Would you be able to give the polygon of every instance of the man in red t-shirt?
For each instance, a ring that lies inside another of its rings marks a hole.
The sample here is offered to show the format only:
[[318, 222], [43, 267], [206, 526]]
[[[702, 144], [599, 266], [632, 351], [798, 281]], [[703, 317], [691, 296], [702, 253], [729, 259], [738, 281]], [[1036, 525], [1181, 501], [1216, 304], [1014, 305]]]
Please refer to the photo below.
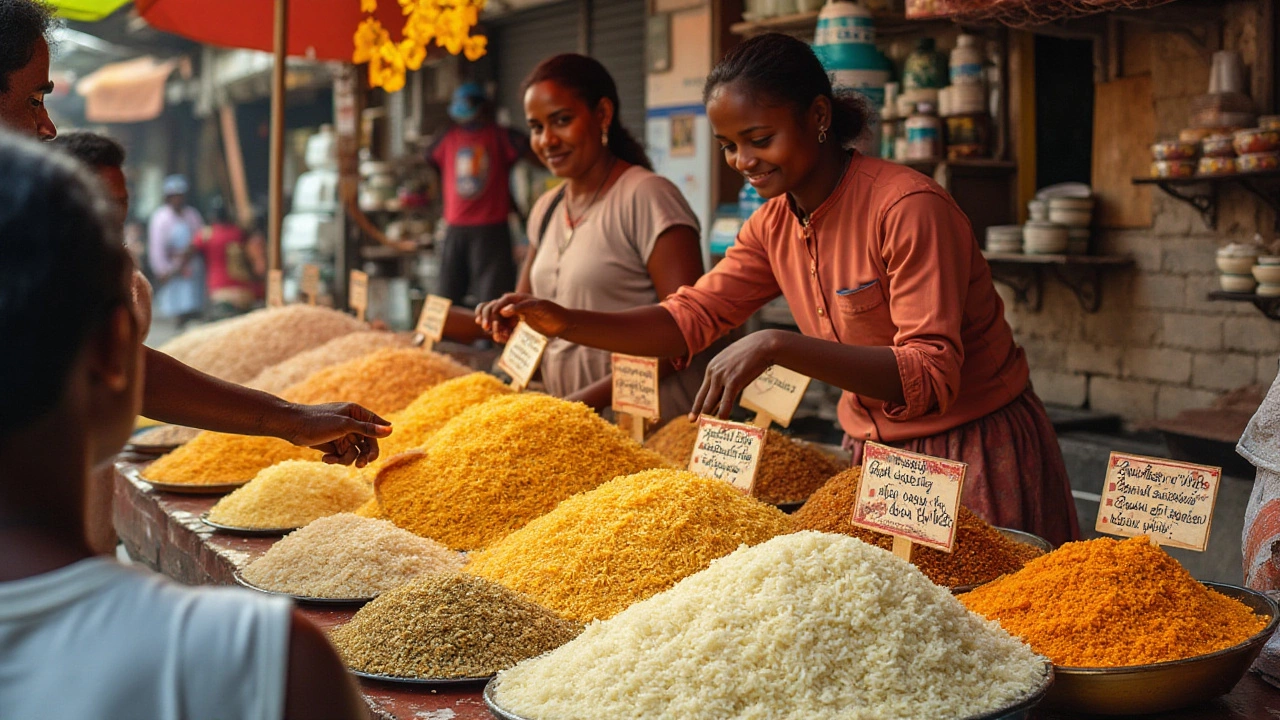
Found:
[[491, 106], [482, 88], [476, 83], [465, 83], [455, 91], [448, 113], [456, 124], [441, 134], [428, 151], [428, 159], [440, 171], [444, 206], [444, 219], [448, 225], [441, 257], [441, 294], [458, 304], [493, 300], [515, 289], [516, 271], [507, 217], [511, 209], [509, 178], [510, 170], [520, 158], [528, 153], [528, 139], [516, 131], [498, 126], [493, 120]]

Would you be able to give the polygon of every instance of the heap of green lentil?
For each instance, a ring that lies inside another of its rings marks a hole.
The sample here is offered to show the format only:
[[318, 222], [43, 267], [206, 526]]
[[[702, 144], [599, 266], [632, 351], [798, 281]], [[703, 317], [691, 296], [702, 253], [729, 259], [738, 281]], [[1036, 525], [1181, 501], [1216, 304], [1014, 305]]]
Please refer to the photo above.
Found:
[[493, 582], [461, 573], [427, 574], [397, 589], [384, 593], [357, 612], [350, 622], [333, 631], [330, 638], [347, 666], [362, 672], [409, 678], [480, 678], [490, 676], [523, 660], [543, 654], [573, 640], [584, 628]]

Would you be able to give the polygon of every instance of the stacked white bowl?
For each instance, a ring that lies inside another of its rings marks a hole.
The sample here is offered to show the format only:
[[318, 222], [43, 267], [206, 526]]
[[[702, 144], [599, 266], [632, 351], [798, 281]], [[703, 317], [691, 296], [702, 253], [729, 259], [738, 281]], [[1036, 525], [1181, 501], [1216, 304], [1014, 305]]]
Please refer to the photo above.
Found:
[[1260, 248], [1256, 244], [1234, 243], [1217, 250], [1216, 265], [1220, 272], [1219, 279], [1221, 289], [1226, 292], [1253, 293], [1258, 282], [1252, 271], [1259, 260]]
[[1028, 254], [1062, 254], [1066, 252], [1069, 242], [1068, 227], [1057, 223], [1038, 221], [1029, 221], [1024, 228], [1024, 251]]
[[989, 226], [986, 231], [986, 251], [996, 253], [1023, 253], [1023, 227], [1019, 225]]
[[1252, 267], [1252, 275], [1258, 282], [1256, 294], [1260, 296], [1273, 297], [1280, 296], [1280, 256], [1258, 256], [1257, 264]]

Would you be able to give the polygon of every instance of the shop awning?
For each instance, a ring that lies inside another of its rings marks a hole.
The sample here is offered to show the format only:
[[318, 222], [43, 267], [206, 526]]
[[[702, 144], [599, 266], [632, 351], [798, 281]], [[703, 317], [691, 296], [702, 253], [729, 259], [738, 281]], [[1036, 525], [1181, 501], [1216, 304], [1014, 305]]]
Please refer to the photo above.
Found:
[[979, 22], [998, 22], [1006, 25], [1022, 27], [1040, 25], [1110, 11], [1144, 9], [1168, 3], [1174, 0], [906, 0], [906, 17], [911, 19], [948, 18], [962, 21]]
[[[136, 9], [151, 26], [198, 42], [228, 48], [254, 49], [269, 52], [273, 51], [274, 3], [266, 0], [136, 0]], [[364, 16], [359, 0], [289, 0], [287, 55], [312, 59], [351, 62], [354, 49], [354, 34]], [[377, 5], [376, 17], [397, 39], [405, 22], [401, 6], [396, 0], [381, 0]]]
[[110, 15], [130, 1], [128, 0], [52, 0], [48, 3], [55, 8], [58, 16], [68, 20], [87, 22], [96, 22]]
[[106, 123], [128, 123], [143, 122], [154, 119], [163, 113], [166, 81], [179, 64], [178, 60], [159, 61], [149, 56], [107, 65], [80, 80], [76, 86], [77, 93], [85, 98], [85, 116], [88, 121]]

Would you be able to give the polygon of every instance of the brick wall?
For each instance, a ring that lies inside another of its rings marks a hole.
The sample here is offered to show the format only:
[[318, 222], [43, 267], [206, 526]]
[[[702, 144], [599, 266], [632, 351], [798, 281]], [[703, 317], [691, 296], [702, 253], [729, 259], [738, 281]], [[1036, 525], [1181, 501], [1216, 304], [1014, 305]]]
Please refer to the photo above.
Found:
[[[1214, 254], [1222, 244], [1250, 239], [1259, 230], [1269, 237], [1274, 224], [1273, 213], [1242, 188], [1228, 187], [1220, 197], [1217, 230], [1208, 230], [1195, 210], [1153, 188], [1153, 225], [1142, 230], [1096, 230], [1095, 243], [1104, 254], [1130, 254], [1137, 264], [1129, 270], [1107, 271], [1101, 310], [1086, 315], [1070, 292], [1052, 279], [1046, 279], [1042, 309], [1037, 314], [1015, 304], [1007, 288], [1000, 287], [1015, 334], [1028, 353], [1034, 386], [1044, 401], [1119, 414], [1132, 424], [1174, 416], [1184, 409], [1208, 406], [1221, 392], [1253, 383], [1269, 385], [1275, 376], [1280, 355], [1280, 323], [1269, 321], [1251, 304], [1208, 301], [1207, 293], [1217, 288]], [[1208, 90], [1209, 56], [1183, 35], [1125, 25], [1123, 72], [1129, 75], [1151, 73], [1159, 137], [1175, 137], [1190, 117], [1192, 99]], [[1224, 49], [1239, 50], [1251, 65], [1257, 16], [1252, 1], [1225, 2]]]

